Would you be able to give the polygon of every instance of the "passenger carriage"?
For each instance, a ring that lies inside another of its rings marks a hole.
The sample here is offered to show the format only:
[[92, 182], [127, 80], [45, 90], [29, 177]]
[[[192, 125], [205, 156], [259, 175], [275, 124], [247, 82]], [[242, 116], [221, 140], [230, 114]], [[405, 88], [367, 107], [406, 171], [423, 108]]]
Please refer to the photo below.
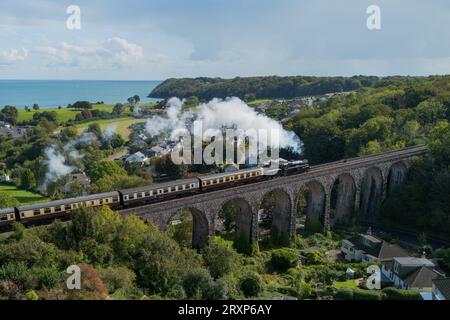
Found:
[[119, 190], [120, 196], [121, 194], [122, 205], [126, 207], [132, 204], [135, 205], [141, 203], [147, 203], [162, 199], [167, 199], [174, 198], [199, 192], [199, 179], [183, 179], [169, 182], [134, 188]]
[[11, 225], [14, 223], [15, 219], [15, 208], [6, 208], [4, 209], [0, 209], [0, 227], [2, 226], [6, 226]]
[[97, 207], [107, 205], [113, 209], [120, 208], [120, 202], [119, 193], [115, 191], [116, 192], [111, 192], [91, 195], [74, 198], [58, 200], [50, 202], [17, 207], [20, 221], [26, 222], [41, 219], [57, 217], [63, 216], [77, 209], [84, 207], [88, 208], [91, 207]]

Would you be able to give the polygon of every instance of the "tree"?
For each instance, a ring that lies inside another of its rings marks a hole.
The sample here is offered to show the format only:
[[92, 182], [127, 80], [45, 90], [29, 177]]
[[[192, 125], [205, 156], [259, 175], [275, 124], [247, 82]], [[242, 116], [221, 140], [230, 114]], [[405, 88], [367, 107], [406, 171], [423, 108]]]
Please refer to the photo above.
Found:
[[116, 103], [118, 104], [115, 104], [113, 108], [112, 113], [116, 115], [121, 115], [125, 109], [124, 105], [120, 103]]
[[17, 123], [18, 117], [18, 109], [13, 106], [5, 106], [0, 112], [0, 120], [3, 121], [10, 123], [11, 125], [15, 125]]
[[202, 255], [205, 265], [208, 269], [212, 277], [216, 279], [224, 276], [232, 271], [237, 258], [235, 253], [226, 243], [218, 241], [211, 241], [202, 251]]
[[95, 182], [100, 179], [106, 177], [122, 176], [127, 174], [125, 170], [122, 168], [120, 166], [117, 162], [106, 160], [102, 160], [93, 164], [91, 168], [89, 169], [88, 170], [88, 174], [92, 181]]
[[86, 101], [78, 101], [71, 105], [72, 108], [77, 109], [92, 109], [92, 104], [90, 102]]
[[33, 172], [29, 169], [24, 169], [21, 171], [20, 180], [20, 186], [25, 189], [27, 190], [31, 190], [35, 188], [36, 188], [37, 184], [35, 176]]
[[20, 204], [18, 200], [7, 193], [5, 192], [0, 192], [0, 208], [9, 208], [13, 207], [21, 205]]
[[133, 96], [134, 102], [134, 104], [139, 104], [140, 100], [140, 99], [139, 95], [135, 95]]
[[259, 295], [259, 294], [262, 290], [262, 283], [261, 279], [259, 275], [255, 273], [251, 273], [244, 276], [240, 279], [240, 289], [246, 297], [254, 297]]
[[188, 271], [183, 275], [182, 284], [187, 297], [191, 299], [201, 299], [205, 292], [207, 292], [209, 288], [212, 281], [211, 276], [207, 270], [198, 268], [200, 269], [193, 269]]
[[32, 107], [33, 109], [34, 110], [39, 110], [40, 109], [39, 105], [35, 103], [35, 105], [34, 103]]
[[296, 266], [298, 262], [298, 258], [294, 251], [289, 249], [277, 249], [273, 251], [272, 252], [270, 262], [271, 265], [273, 269], [282, 272], [284, 272], [290, 268], [294, 267]]

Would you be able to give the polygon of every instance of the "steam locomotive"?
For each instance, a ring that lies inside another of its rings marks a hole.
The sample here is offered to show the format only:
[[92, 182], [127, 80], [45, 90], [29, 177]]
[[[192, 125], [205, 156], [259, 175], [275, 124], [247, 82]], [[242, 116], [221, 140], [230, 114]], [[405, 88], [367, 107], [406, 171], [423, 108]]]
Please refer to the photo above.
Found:
[[49, 202], [3, 209], [0, 209], [0, 226], [2, 230], [9, 227], [16, 221], [28, 225], [40, 220], [68, 217], [71, 212], [80, 208], [93, 208], [108, 205], [114, 210], [129, 208], [141, 205], [154, 203], [201, 193], [228, 188], [240, 185], [253, 183], [277, 177], [303, 173], [309, 170], [308, 160], [287, 161], [283, 159], [279, 159], [266, 163], [261, 167], [240, 170], [233, 172], [213, 174], [190, 179], [185, 179], [110, 192], [53, 201]]

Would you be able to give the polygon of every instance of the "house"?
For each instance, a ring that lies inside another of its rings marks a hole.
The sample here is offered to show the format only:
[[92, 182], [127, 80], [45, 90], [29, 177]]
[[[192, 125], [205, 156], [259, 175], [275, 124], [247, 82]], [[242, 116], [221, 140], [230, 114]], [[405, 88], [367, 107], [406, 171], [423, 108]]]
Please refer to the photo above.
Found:
[[432, 300], [450, 300], [450, 278], [442, 278], [438, 279], [434, 279], [432, 282]]
[[0, 128], [10, 128], [11, 126], [10, 124], [4, 121], [0, 121]]
[[129, 156], [125, 159], [127, 162], [136, 163], [144, 164], [148, 159], [148, 157], [141, 152], [137, 152]]
[[430, 292], [432, 288], [432, 284], [433, 280], [442, 278], [443, 274], [436, 269], [437, 267], [434, 262], [426, 258], [406, 257], [395, 257], [391, 260], [385, 261], [382, 264], [382, 272], [390, 281], [392, 285], [399, 289], [410, 290], [415, 290], [421, 292]]
[[370, 232], [367, 234], [360, 234], [349, 239], [343, 240], [341, 244], [341, 252], [345, 260], [352, 262], [362, 262], [369, 263], [377, 261], [383, 261], [392, 259], [394, 257], [405, 257], [410, 255], [402, 248], [395, 244], [391, 244], [374, 236]]
[[160, 145], [158, 145], [153, 147], [145, 153], [149, 157], [160, 157], [165, 155], [171, 152], [171, 150], [167, 148]]
[[74, 185], [74, 184], [79, 183], [81, 186], [83, 190], [83, 194], [86, 194], [91, 182], [89, 178], [85, 173], [81, 172], [76, 172], [78, 173], [74, 173], [70, 174], [67, 183], [61, 188], [61, 192], [65, 194], [67, 194], [71, 192]]

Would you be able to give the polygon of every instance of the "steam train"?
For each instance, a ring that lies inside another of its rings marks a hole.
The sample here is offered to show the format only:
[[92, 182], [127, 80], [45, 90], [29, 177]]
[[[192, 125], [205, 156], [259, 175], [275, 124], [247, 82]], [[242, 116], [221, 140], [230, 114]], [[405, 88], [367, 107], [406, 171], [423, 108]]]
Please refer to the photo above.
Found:
[[93, 208], [108, 205], [114, 210], [123, 209], [187, 196], [202, 193], [228, 188], [240, 185], [253, 183], [277, 177], [302, 173], [309, 170], [308, 160], [287, 161], [282, 159], [266, 163], [261, 167], [254, 168], [225, 173], [221, 173], [202, 176], [195, 178], [178, 180], [146, 186], [78, 197], [37, 204], [0, 209], [0, 230], [8, 229], [16, 220], [26, 225], [32, 224], [39, 220], [68, 217], [71, 212], [80, 208]]

